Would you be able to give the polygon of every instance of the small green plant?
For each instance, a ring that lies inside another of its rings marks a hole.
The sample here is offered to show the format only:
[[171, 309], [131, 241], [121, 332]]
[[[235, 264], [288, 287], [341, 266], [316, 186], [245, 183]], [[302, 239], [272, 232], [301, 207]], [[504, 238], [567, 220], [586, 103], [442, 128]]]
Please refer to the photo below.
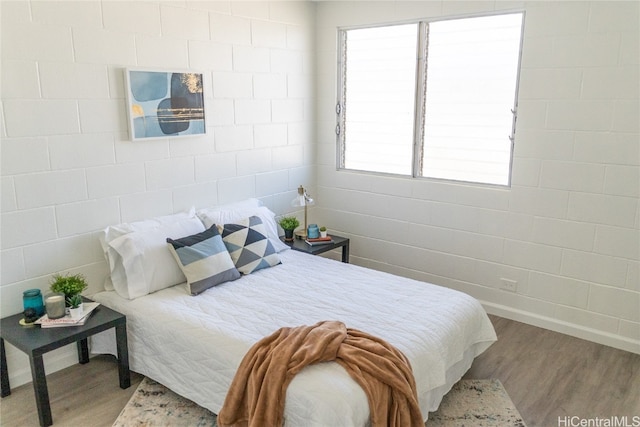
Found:
[[67, 305], [71, 308], [78, 308], [83, 302], [82, 296], [80, 294], [76, 294], [66, 298]]
[[320, 232], [326, 232], [327, 230], [328, 229], [324, 226], [321, 226], [319, 229]]
[[74, 295], [78, 295], [88, 287], [88, 285], [83, 275], [79, 274], [73, 275], [66, 275], [54, 274], [50, 283], [50, 288], [52, 292], [64, 293], [66, 299]]
[[279, 224], [283, 229], [284, 230], [293, 230], [299, 226], [300, 224], [299, 220], [296, 217], [292, 216], [285, 216], [280, 219]]

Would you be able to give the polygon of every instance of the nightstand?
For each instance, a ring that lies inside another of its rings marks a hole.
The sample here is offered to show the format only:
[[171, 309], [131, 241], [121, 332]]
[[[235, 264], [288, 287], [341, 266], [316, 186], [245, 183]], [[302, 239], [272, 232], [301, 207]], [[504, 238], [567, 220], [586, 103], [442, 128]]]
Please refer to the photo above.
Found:
[[43, 328], [36, 325], [30, 326], [20, 326], [19, 321], [24, 317], [22, 313], [1, 319], [0, 327], [1, 373], [1, 397], [11, 395], [5, 348], [5, 340], [29, 356], [38, 414], [41, 426], [48, 426], [53, 424], [48, 393], [46, 375], [43, 362], [43, 354], [74, 342], [77, 344], [79, 363], [84, 364], [89, 362], [88, 337], [111, 328], [115, 328], [116, 334], [119, 377], [119, 386], [124, 389], [130, 387], [130, 374], [128, 356], [126, 325], [126, 316], [100, 304], [82, 326]]
[[332, 242], [320, 245], [311, 246], [302, 239], [295, 238], [292, 242], [285, 241], [283, 235], [279, 238], [292, 249], [298, 251], [314, 255], [317, 255], [338, 248], [342, 248], [342, 262], [349, 263], [349, 249], [350, 239], [345, 237], [334, 235], [330, 235]]

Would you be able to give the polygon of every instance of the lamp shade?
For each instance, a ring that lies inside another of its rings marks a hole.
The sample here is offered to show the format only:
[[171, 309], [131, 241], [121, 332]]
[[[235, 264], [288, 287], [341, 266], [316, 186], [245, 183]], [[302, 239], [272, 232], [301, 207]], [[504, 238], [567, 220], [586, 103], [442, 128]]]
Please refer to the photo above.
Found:
[[298, 193], [291, 203], [292, 206], [297, 207], [305, 206], [314, 204], [314, 199], [308, 195], [306, 190], [301, 184], [298, 188]]

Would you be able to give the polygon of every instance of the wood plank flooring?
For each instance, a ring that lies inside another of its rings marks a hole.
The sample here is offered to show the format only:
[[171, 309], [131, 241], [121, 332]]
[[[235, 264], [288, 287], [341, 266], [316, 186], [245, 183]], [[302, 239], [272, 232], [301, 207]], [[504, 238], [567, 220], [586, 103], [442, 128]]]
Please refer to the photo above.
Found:
[[[127, 389], [120, 389], [118, 377], [117, 360], [112, 356], [101, 355], [90, 358], [90, 363], [82, 365], [78, 364], [48, 375], [47, 379], [53, 422], [53, 426], [66, 427], [106, 427], [111, 426], [134, 392], [143, 377], [133, 371], [131, 377], [131, 386]], [[5, 427], [40, 427], [32, 382], [12, 389], [12, 394], [0, 400], [0, 426]]]
[[[627, 423], [634, 426], [632, 417], [636, 416], [636, 425], [640, 425], [640, 355], [631, 353], [506, 319], [490, 316], [498, 336], [498, 342], [477, 358], [464, 378], [496, 378], [501, 381], [529, 427], [570, 426], [569, 421], [559, 422], [575, 417], [582, 419], [606, 418], [627, 416]], [[594, 424], [573, 424], [578, 425], [598, 425]]]
[[[627, 416], [630, 423], [634, 415], [640, 417], [640, 355], [630, 353], [505, 319], [491, 316], [499, 338], [498, 342], [477, 358], [465, 378], [497, 378], [502, 382], [529, 427], [548, 427], [571, 424], [559, 424], [558, 417], [602, 418]], [[96, 356], [87, 365], [75, 365], [47, 376], [54, 426], [65, 427], [89, 426], [94, 427], [110, 427], [143, 377], [132, 372], [132, 386], [125, 390], [119, 389], [116, 360], [110, 356]], [[0, 425], [4, 427], [35, 427], [39, 426], [32, 385], [30, 383], [13, 389], [12, 394], [0, 400]]]

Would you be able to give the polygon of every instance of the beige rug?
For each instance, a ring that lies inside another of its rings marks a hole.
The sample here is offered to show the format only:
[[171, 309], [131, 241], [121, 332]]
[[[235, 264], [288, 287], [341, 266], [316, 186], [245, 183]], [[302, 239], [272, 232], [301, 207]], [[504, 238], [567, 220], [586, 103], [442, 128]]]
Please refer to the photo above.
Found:
[[[460, 380], [444, 398], [437, 412], [429, 413], [428, 427], [527, 427], [499, 380]], [[113, 425], [115, 427], [156, 427], [165, 426], [169, 427], [217, 426], [215, 414], [174, 393], [155, 381], [145, 378], [140, 384], [134, 394]]]

